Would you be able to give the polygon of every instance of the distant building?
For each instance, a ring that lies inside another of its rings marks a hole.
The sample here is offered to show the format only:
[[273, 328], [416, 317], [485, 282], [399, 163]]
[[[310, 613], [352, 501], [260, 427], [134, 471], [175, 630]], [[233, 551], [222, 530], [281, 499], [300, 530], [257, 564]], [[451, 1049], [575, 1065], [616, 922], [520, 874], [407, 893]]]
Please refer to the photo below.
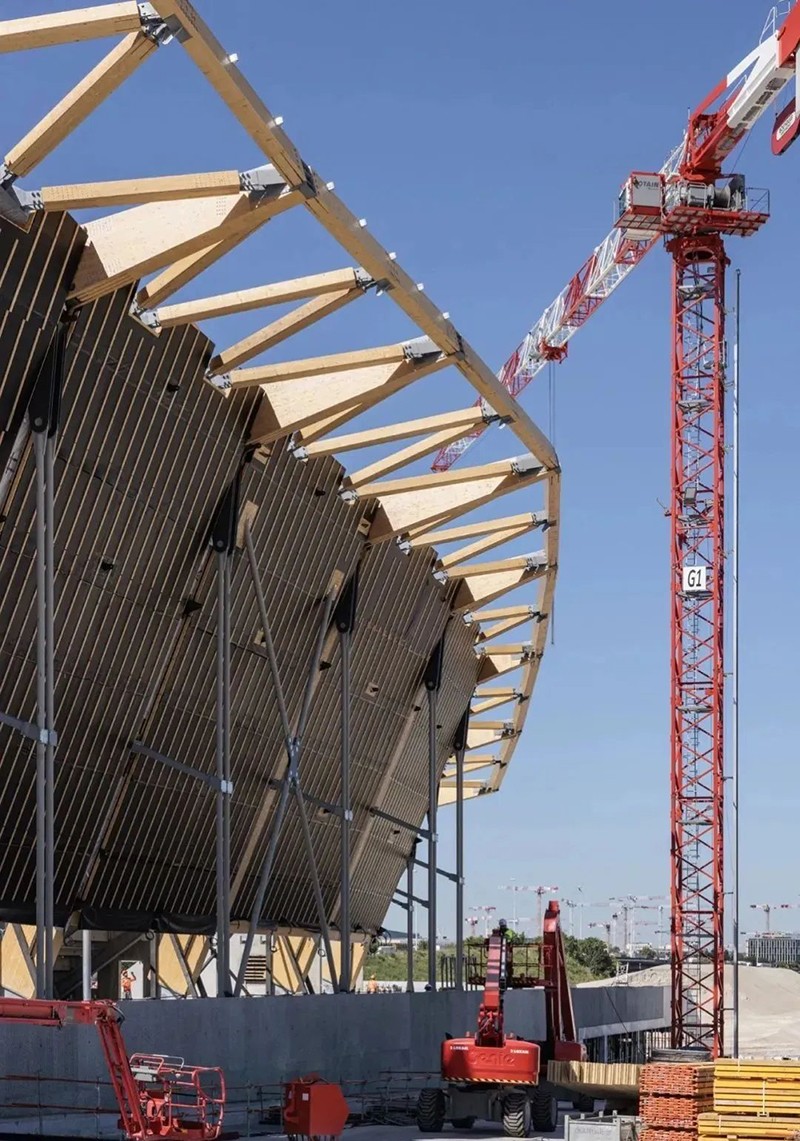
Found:
[[749, 959], [758, 964], [787, 967], [800, 965], [800, 936], [794, 935], [765, 934], [760, 936], [749, 938], [747, 942], [747, 954]]

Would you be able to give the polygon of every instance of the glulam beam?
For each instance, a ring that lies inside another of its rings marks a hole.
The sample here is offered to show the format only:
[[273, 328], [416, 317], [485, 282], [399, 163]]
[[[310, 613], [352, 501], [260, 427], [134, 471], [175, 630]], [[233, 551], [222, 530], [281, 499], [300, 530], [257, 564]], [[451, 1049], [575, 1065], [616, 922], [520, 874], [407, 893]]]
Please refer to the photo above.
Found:
[[[543, 617], [540, 611], [532, 606], [521, 605], [515, 607], [499, 608], [495, 611], [479, 611], [473, 615], [474, 619], [481, 623], [479, 638], [480, 642], [486, 642], [507, 633], [511, 630], [528, 622], [540, 622]], [[492, 613], [503, 615], [499, 619], [487, 626], [483, 625]]]
[[[500, 759], [495, 754], [487, 753], [488, 754], [469, 755], [464, 758], [464, 773], [473, 773], [500, 763]], [[456, 766], [453, 760], [448, 762], [443, 775], [445, 779], [456, 775]]]
[[[463, 781], [462, 801], [465, 802], [496, 791], [496, 789], [490, 786], [483, 780], [467, 780]], [[438, 803], [438, 807], [446, 807], [455, 803], [457, 799], [456, 777], [445, 777], [440, 781]]]
[[484, 421], [483, 412], [478, 408], [472, 408], [430, 416], [334, 437], [311, 444], [306, 448], [307, 456], [329, 455], [389, 443], [446, 429], [466, 429]]
[[471, 724], [468, 732], [466, 747], [468, 751], [486, 748], [517, 736], [513, 726], [499, 722], [481, 726]]
[[351, 268], [338, 270], [286, 280], [252, 288], [234, 291], [158, 308], [154, 311], [157, 325], [163, 328], [167, 328], [248, 311], [273, 305], [296, 301], [354, 288], [359, 282], [357, 271]]
[[461, 578], [453, 604], [455, 610], [471, 610], [475, 607], [490, 602], [504, 594], [545, 576], [548, 572], [547, 566], [533, 564], [526, 561], [508, 560], [508, 565], [504, 570], [499, 563], [492, 573], [474, 573]]
[[543, 469], [534, 457], [519, 457], [473, 468], [464, 468], [388, 481], [377, 481], [359, 489], [360, 496], [375, 495], [380, 499], [380, 507], [373, 519], [370, 534], [372, 542], [382, 541], [459, 517], [510, 492], [533, 485], [544, 477]]
[[440, 472], [425, 473], [388, 480], [366, 485], [362, 490], [363, 495], [379, 495], [384, 497], [441, 488], [453, 485], [464, 485], [474, 482], [480, 482], [493, 477], [506, 478], [514, 473], [513, 460], [501, 460], [482, 465], [466, 468], [453, 468]]
[[519, 617], [533, 617], [534, 613], [529, 605], [522, 604], [508, 606], [484, 609], [475, 612], [473, 618], [482, 623], [488, 621], [503, 619], [509, 619]]
[[66, 138], [157, 49], [156, 43], [139, 31], [128, 35], [118, 44], [45, 115], [27, 134], [6, 153], [4, 161], [8, 170], [18, 177], [24, 177], [45, 158]]
[[456, 567], [470, 559], [476, 557], [510, 541], [524, 536], [534, 529], [535, 525], [529, 518], [528, 522], [501, 530], [494, 531], [488, 535], [439, 558], [440, 566], [449, 573]]
[[221, 242], [238, 240], [252, 229], [300, 200], [299, 192], [289, 191], [283, 184], [272, 193], [256, 196], [242, 190], [238, 194], [195, 198], [188, 209], [183, 200], [153, 203], [139, 206], [89, 222], [85, 227], [87, 239], [75, 277], [69, 299], [82, 303], [94, 300], [180, 259], [201, 253]]
[[199, 250], [180, 257], [140, 288], [135, 300], [139, 310], [145, 311], [150, 307], [158, 305], [187, 284], [261, 227], [295, 204], [298, 200], [288, 191], [271, 204], [269, 212], [265, 215], [256, 210], [242, 220], [241, 224], [227, 229], [224, 236]]
[[305, 443], [321, 437], [418, 380], [446, 367], [449, 362], [435, 351], [412, 358], [404, 358], [398, 363], [356, 366], [342, 371], [316, 373], [296, 380], [282, 381], [260, 385], [262, 396], [251, 430], [250, 442], [263, 444], [293, 433], [297, 444], [295, 454], [300, 458], [306, 458]]
[[539, 526], [546, 520], [543, 513], [525, 512], [517, 515], [485, 520], [479, 522], [419, 533], [415, 538], [416, 543], [438, 547], [443, 544], [470, 538], [488, 535], [511, 528], [531, 525]]
[[212, 375], [217, 375], [239, 366], [340, 309], [354, 300], [364, 296], [363, 289], [357, 288], [348, 288], [313, 299], [218, 353], [209, 363], [208, 372]]
[[345, 481], [346, 486], [367, 494], [366, 488], [373, 485], [375, 481], [433, 452], [438, 452], [440, 448], [460, 438], [465, 430], [460, 426], [450, 427], [429, 435], [414, 443], [364, 467], [348, 475]]
[[444, 354], [453, 358], [461, 372], [500, 417], [507, 418], [526, 447], [550, 470], [556, 470], [559, 462], [551, 443], [456, 328], [341, 200], [330, 185], [306, 164], [280, 124], [245, 78], [188, 0], [154, 0], [154, 6], [163, 19], [176, 19], [182, 26], [181, 44], [245, 130], [291, 186], [306, 185], [305, 207], [374, 280], [384, 283], [387, 294], [424, 334], [430, 337]]
[[43, 15], [0, 21], [0, 53], [15, 52], [120, 35], [140, 30], [141, 18], [136, 0], [123, 0], [121, 2], [85, 7]]
[[505, 571], [518, 569], [522, 570], [543, 569], [546, 565], [546, 558], [543, 550], [534, 554], [511, 556], [501, 560], [497, 560], [480, 563], [471, 563], [461, 567], [452, 568], [448, 573], [449, 578], [454, 579], [497, 574]]
[[399, 364], [408, 359], [406, 344], [401, 343], [273, 364], [264, 364], [248, 368], [234, 370], [230, 375], [229, 380], [231, 389], [240, 389], [272, 383], [283, 383], [294, 380], [383, 364]]
[[76, 210], [87, 208], [140, 204], [208, 197], [212, 195], [238, 195], [241, 190], [241, 176], [237, 170], [193, 174], [162, 176], [44, 187], [37, 193], [45, 212]]
[[[521, 696], [520, 692], [513, 687], [494, 687], [493, 693], [489, 696], [485, 696], [479, 699], [479, 694], [477, 690], [471, 706], [471, 712], [476, 715], [485, 712], [507, 705], [512, 702], [519, 703]], [[492, 687], [482, 687], [488, 689]]]
[[[498, 653], [491, 648], [481, 657], [478, 676], [479, 683], [491, 680], [522, 668], [528, 670], [537, 666], [543, 652], [533, 647], [531, 643], [522, 643], [517, 646], [511, 645], [502, 647]], [[529, 678], [529, 683], [532, 688], [533, 678]], [[521, 689], [526, 688], [530, 692], [527, 683]]]

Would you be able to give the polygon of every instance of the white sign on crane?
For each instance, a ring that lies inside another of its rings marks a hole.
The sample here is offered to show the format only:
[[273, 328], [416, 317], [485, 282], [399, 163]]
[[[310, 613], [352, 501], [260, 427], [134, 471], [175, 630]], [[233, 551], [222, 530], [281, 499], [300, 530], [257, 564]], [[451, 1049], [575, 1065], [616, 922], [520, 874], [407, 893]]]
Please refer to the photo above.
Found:
[[682, 569], [682, 587], [684, 593], [697, 593], [706, 592], [708, 588], [707, 584], [708, 580], [708, 567], [704, 565], [694, 565], [688, 566], [684, 565]]

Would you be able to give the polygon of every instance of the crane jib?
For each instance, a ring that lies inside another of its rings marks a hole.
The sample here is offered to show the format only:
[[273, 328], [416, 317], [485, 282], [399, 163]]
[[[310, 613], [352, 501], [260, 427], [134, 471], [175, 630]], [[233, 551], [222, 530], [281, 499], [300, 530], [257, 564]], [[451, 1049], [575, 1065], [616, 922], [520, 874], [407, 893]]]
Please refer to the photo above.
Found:
[[[795, 96], [778, 115], [772, 134], [772, 152], [777, 155], [784, 154], [800, 134], [800, 79], [797, 66], [800, 43], [800, 4], [794, 4], [783, 24], [763, 40], [717, 84], [693, 113], [685, 140], [673, 151], [659, 173], [666, 178], [703, 179], [710, 183], [720, 176], [722, 162], [775, 101], [783, 89], [794, 79]], [[515, 398], [549, 361], [562, 361], [566, 355], [568, 341], [643, 258], [660, 235], [636, 242], [615, 227], [588, 259], [546, 311], [498, 373], [499, 380]], [[447, 470], [487, 428], [486, 424], [477, 426], [460, 439], [442, 448], [432, 464], [434, 471]]]

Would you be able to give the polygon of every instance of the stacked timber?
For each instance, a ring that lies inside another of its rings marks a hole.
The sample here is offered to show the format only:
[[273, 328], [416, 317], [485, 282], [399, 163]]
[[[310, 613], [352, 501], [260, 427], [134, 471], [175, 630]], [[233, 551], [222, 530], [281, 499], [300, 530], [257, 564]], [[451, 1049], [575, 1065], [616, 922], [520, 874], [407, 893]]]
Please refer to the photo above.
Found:
[[638, 1095], [641, 1066], [633, 1063], [569, 1062], [558, 1062], [550, 1061], [548, 1065], [547, 1077], [550, 1083], [568, 1091], [596, 1099], [615, 1099], [619, 1098], [635, 1100]]
[[697, 1123], [699, 1139], [729, 1138], [733, 1141], [784, 1141], [800, 1137], [800, 1061], [779, 1061], [752, 1059], [722, 1059], [715, 1063], [713, 1113], [703, 1114]]
[[697, 1141], [699, 1117], [713, 1108], [713, 1067], [707, 1063], [651, 1063], [643, 1067], [640, 1080], [640, 1114], [644, 1128], [644, 1141]]

